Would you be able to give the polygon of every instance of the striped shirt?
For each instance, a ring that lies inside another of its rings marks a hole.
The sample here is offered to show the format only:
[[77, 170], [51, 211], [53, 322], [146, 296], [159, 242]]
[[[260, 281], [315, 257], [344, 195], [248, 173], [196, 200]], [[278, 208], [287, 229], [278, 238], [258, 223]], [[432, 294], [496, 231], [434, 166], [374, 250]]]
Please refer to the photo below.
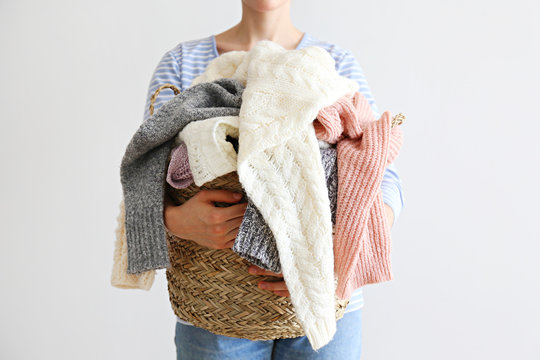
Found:
[[[158, 87], [166, 83], [173, 84], [182, 91], [189, 87], [194, 78], [204, 72], [210, 61], [219, 56], [214, 35], [203, 38], [182, 42], [164, 54], [154, 71], [148, 90], [143, 122], [149, 117], [149, 111], [150, 99]], [[358, 91], [364, 95], [371, 105], [375, 115], [378, 119], [379, 113], [362, 69], [351, 52], [336, 45], [315, 38], [305, 32], [303, 37], [297, 47], [299, 49], [308, 46], [318, 46], [324, 48], [334, 59], [337, 72], [341, 75], [356, 81], [360, 86]], [[401, 181], [394, 163], [388, 165], [385, 171], [381, 186], [384, 202], [393, 209], [395, 222], [399, 215], [404, 204]], [[362, 308], [364, 301], [361, 287], [353, 293], [345, 312], [353, 311]], [[159, 95], [154, 105], [155, 111], [174, 96], [172, 90], [164, 89]], [[190, 325], [190, 323], [184, 321], [177, 317], [177, 321]]]

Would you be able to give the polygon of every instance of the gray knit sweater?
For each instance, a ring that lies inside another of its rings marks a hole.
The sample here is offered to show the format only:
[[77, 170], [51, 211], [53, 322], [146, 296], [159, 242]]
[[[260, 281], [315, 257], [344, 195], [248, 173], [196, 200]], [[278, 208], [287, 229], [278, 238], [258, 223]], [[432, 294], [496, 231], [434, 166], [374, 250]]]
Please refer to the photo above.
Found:
[[194, 85], [164, 104], [158, 111], [141, 125], [132, 138], [124, 154], [120, 168], [120, 173], [123, 190], [126, 215], [125, 225], [128, 251], [128, 273], [139, 273], [154, 269], [170, 267], [163, 216], [163, 206], [167, 160], [169, 152], [174, 143], [174, 138], [189, 122], [220, 116], [238, 116], [244, 87], [240, 82], [230, 79], [221, 79], [213, 82]]

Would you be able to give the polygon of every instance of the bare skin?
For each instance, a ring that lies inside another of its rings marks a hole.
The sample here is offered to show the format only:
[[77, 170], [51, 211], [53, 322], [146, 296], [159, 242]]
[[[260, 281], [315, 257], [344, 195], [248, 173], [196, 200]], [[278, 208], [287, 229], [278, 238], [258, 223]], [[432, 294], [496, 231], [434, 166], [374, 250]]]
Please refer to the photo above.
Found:
[[[248, 203], [239, 203], [225, 208], [213, 206], [213, 202], [220, 202], [237, 203], [241, 197], [234, 199], [234, 193], [226, 190], [203, 190], [181, 205], [176, 207], [167, 196], [164, 201], [164, 223], [168, 230], [172, 233], [183, 239], [191, 240], [202, 246], [215, 249], [232, 248]], [[304, 33], [292, 25], [290, 17], [290, 0], [242, 0], [242, 17], [240, 22], [231, 28], [215, 36], [217, 49], [220, 54], [230, 51], [241, 50], [250, 50], [259, 40], [270, 40], [277, 43], [287, 49], [295, 49], [302, 38]], [[258, 286], [279, 296], [291, 296], [284, 281], [268, 282], [261, 281]], [[251, 274], [273, 276], [279, 278], [284, 278], [282, 274], [273, 273], [252, 265], [248, 270]], [[385, 204], [386, 213], [390, 227], [393, 222], [393, 210]]]
[[[202, 246], [214, 249], [220, 249], [231, 248], [237, 235], [245, 211], [248, 203], [235, 204], [229, 207], [215, 207], [213, 202], [218, 202], [237, 203], [241, 198], [241, 194], [237, 194], [226, 190], [202, 190], [186, 202], [179, 206], [175, 206], [169, 198], [165, 197], [164, 221], [165, 225], [170, 232], [183, 239], [191, 240]], [[234, 195], [240, 195], [237, 199]]]
[[290, 18], [290, 1], [286, 0], [242, 0], [242, 17], [240, 22], [231, 28], [215, 36], [218, 52], [221, 54], [228, 51], [241, 50], [248, 51], [259, 41], [264, 40], [270, 40], [282, 46], [286, 49], [295, 49], [302, 38], [304, 33], [293, 25]]

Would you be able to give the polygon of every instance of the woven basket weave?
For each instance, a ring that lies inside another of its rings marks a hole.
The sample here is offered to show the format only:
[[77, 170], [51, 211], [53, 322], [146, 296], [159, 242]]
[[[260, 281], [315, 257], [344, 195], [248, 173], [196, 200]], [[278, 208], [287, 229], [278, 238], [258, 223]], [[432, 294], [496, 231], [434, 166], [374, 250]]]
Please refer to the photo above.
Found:
[[[241, 257], [230, 249], [212, 249], [200, 246], [193, 241], [181, 239], [167, 232], [168, 246], [171, 266], [166, 270], [168, 285], [169, 297], [173, 310], [178, 317], [195, 325], [216, 334], [255, 340], [263, 340], [296, 337], [305, 335], [295, 315], [293, 306], [289, 298], [278, 296], [269, 291], [257, 288], [260, 280], [270, 281], [281, 280], [274, 277], [253, 275], [248, 273], [249, 262]], [[239, 192], [243, 192], [236, 172], [231, 172], [199, 187], [194, 184], [185, 189], [174, 189], [167, 184], [167, 193], [179, 206], [202, 189], [223, 189]], [[336, 298], [336, 320], [342, 317], [349, 301]], [[226, 204], [216, 203], [217, 207]]]
[[[200, 246], [193, 241], [182, 239], [166, 231], [171, 266], [166, 271], [170, 303], [175, 314], [180, 318], [215, 334], [257, 340], [299, 337], [306, 335], [296, 317], [290, 298], [278, 296], [269, 291], [260, 289], [257, 285], [261, 281], [282, 281], [282, 279], [269, 276], [250, 275], [247, 270], [251, 264], [230, 249], [212, 249]], [[224, 189], [245, 194], [238, 178], [237, 172], [231, 172], [206, 183], [200, 187], [194, 184], [184, 189], [176, 189], [166, 183], [166, 194], [178, 205], [183, 204], [202, 189]], [[341, 318], [349, 301], [336, 298], [336, 320]], [[178, 90], [168, 84], [159, 88], [153, 96], [153, 101], [162, 88], [171, 88], [178, 94]], [[231, 206], [227, 203], [214, 203], [218, 207]]]

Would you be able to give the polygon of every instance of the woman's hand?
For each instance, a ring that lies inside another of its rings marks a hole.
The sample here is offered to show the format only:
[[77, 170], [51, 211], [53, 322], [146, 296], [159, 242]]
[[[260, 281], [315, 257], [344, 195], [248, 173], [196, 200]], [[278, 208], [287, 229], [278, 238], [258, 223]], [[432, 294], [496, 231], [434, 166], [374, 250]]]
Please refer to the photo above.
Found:
[[[290, 294], [286, 285], [285, 281], [269, 282], [271, 281], [260, 281], [258, 285], [259, 288], [270, 291], [279, 296], [290, 297]], [[280, 273], [278, 274], [261, 268], [254, 265], [251, 265], [248, 270], [249, 273], [256, 275], [263, 275], [272, 276], [280, 278], [283, 278], [283, 275]]]
[[165, 226], [169, 232], [182, 239], [186, 239], [191, 240], [202, 246], [214, 249], [219, 249], [232, 248], [246, 209], [247, 203], [236, 204], [229, 207], [216, 207], [213, 202], [222, 202], [233, 203], [237, 202], [242, 198], [242, 194], [232, 192], [225, 190], [205, 190], [199, 192], [186, 202], [179, 206], [174, 205], [169, 198], [165, 195], [164, 208], [164, 220]]

